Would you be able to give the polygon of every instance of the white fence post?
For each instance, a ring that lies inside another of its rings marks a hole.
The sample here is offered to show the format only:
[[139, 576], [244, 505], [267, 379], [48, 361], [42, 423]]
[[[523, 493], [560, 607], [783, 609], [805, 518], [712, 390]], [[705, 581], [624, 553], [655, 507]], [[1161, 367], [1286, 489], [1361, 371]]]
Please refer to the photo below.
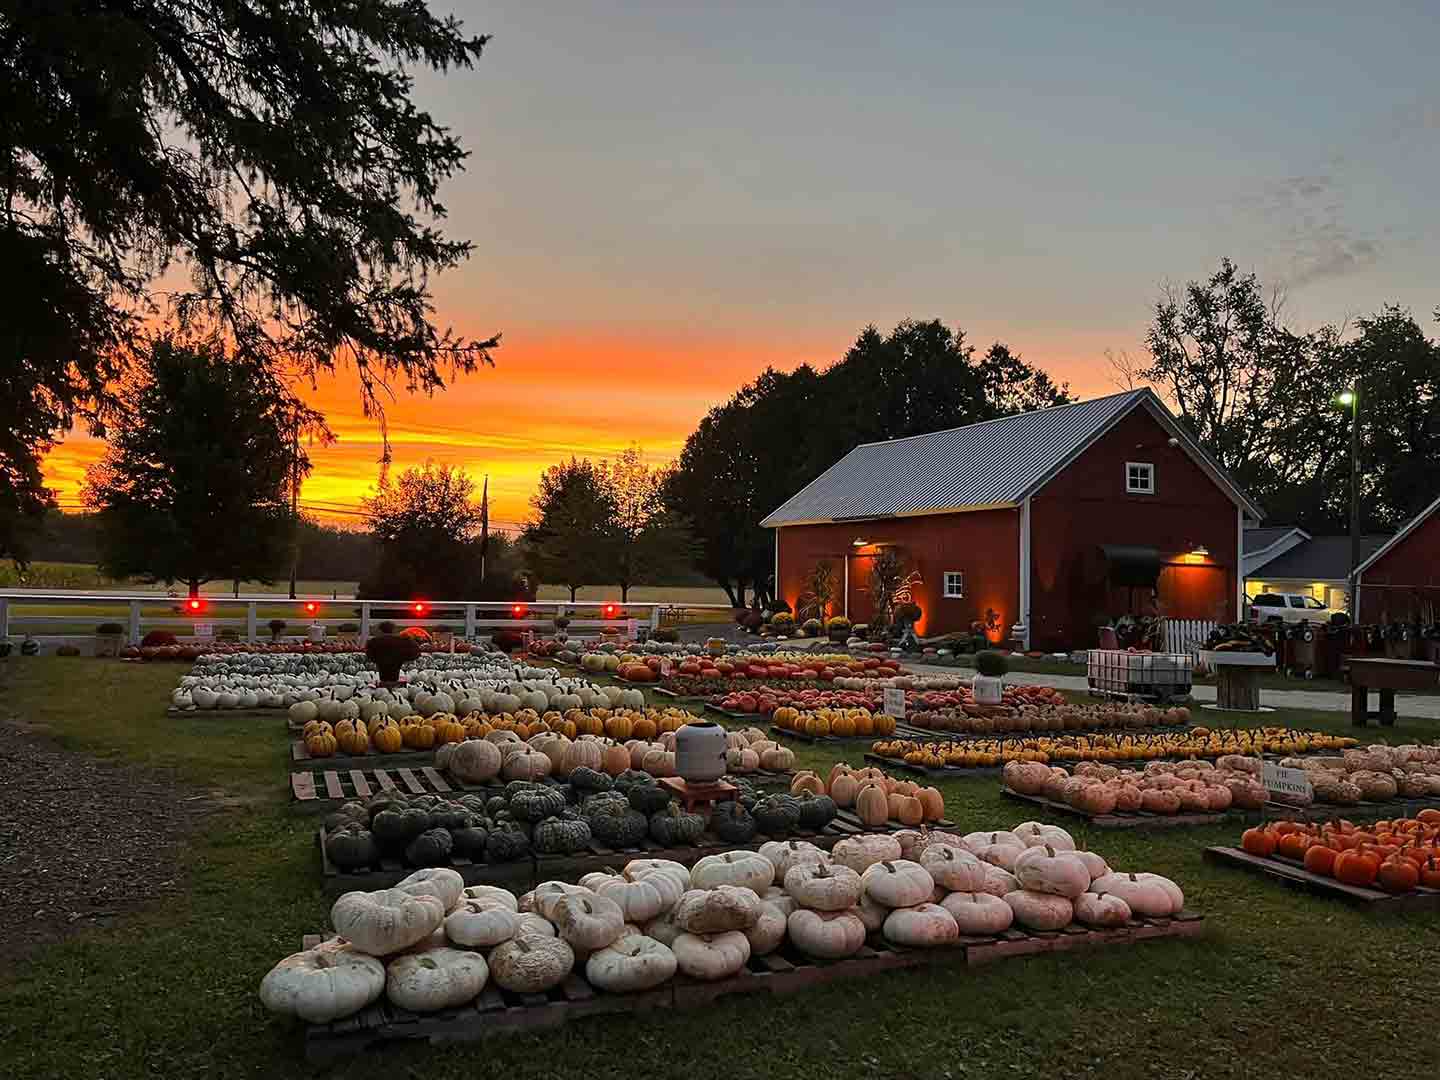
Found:
[[360, 607], [360, 638], [362, 642], [368, 641], [370, 634], [370, 606], [368, 602], [361, 602]]
[[466, 639], [470, 639], [474, 637], [476, 632], [476, 610], [474, 604], [466, 604], [464, 610], [464, 635]]
[[660, 625], [660, 605], [656, 604], [651, 607], [650, 614], [650, 627], [652, 632], [659, 629]]
[[9, 602], [7, 598], [0, 597], [0, 642], [7, 640], [9, 636]]
[[246, 607], [246, 638], [247, 642], [254, 642], [257, 637], [257, 604], [253, 601], [248, 601]]
[[141, 601], [131, 600], [129, 604], [129, 636], [131, 645], [139, 645], [143, 637], [141, 630]]

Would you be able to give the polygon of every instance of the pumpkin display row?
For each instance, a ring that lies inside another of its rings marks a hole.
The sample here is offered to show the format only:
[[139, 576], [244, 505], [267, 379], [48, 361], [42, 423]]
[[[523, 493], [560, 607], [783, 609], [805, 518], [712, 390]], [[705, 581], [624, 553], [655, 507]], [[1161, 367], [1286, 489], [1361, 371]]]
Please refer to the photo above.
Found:
[[791, 782], [791, 793], [809, 792], [818, 795], [828, 795], [840, 809], [853, 809], [857, 817], [867, 826], [878, 827], [890, 821], [913, 827], [940, 821], [946, 816], [943, 797], [938, 789], [919, 785], [907, 780], [898, 780], [873, 767], [856, 769], [844, 762], [836, 762], [824, 776], [811, 770], [799, 771]]
[[1190, 710], [1183, 706], [1163, 709], [1148, 705], [1119, 702], [1088, 705], [1068, 704], [1058, 692], [1043, 688], [1018, 687], [1006, 691], [1006, 700], [1000, 706], [987, 706], [968, 701], [958, 706], [928, 707], [923, 701], [912, 711], [907, 705], [907, 723], [920, 729], [985, 735], [994, 732], [1046, 732], [1123, 729], [1136, 730], [1166, 726], [1181, 726], [1190, 723]]
[[[592, 652], [578, 657], [579, 665], [588, 672], [612, 674], [635, 681], [651, 682], [660, 681], [663, 662], [670, 661], [672, 674], [667, 682], [689, 680], [710, 680], [797, 679], [828, 682], [841, 678], [866, 680], [890, 677], [904, 671], [897, 661], [873, 658], [857, 659], [846, 654], [776, 653], [747, 655], [730, 653], [717, 657], [702, 654], [677, 658], [658, 655]], [[565, 659], [562, 652], [556, 659]]]
[[[851, 687], [773, 686], [765, 684], [735, 690], [708, 698], [709, 703], [730, 712], [749, 713], [770, 716], [781, 708], [792, 708], [800, 712], [812, 712], [827, 708], [852, 709], [863, 708], [876, 713], [882, 708], [883, 688], [882, 682], [868, 681]], [[952, 708], [972, 711], [977, 719], [1003, 718], [1010, 716], [1022, 705], [1046, 707], [1065, 702], [1059, 692], [1047, 687], [1012, 687], [1005, 690], [1004, 704], [983, 706], [974, 702], [970, 687], [957, 679], [955, 688], [943, 690], [905, 690], [907, 717], [920, 711], [938, 715], [940, 710]]]
[[1347, 749], [1339, 756], [1323, 756], [1280, 760], [1280, 766], [1304, 770], [1311, 784], [1312, 794], [1286, 793], [1275, 799], [1298, 807], [1318, 803], [1350, 807], [1361, 802], [1383, 802], [1395, 799], [1423, 799], [1440, 797], [1440, 746], [1391, 746], [1377, 744], [1361, 749]]
[[786, 705], [772, 711], [771, 722], [776, 728], [816, 737], [861, 737], [893, 735], [896, 729], [896, 718], [882, 712], [873, 713], [867, 708], [822, 708], [811, 711], [802, 711]]
[[1341, 751], [1358, 745], [1358, 740], [1317, 732], [1274, 727], [1255, 729], [1209, 729], [1198, 726], [1185, 733], [1142, 733], [1119, 735], [1100, 734], [925, 742], [908, 739], [876, 740], [871, 748], [874, 754], [929, 768], [992, 768], [1013, 761], [1034, 761], [1045, 763], [1092, 761], [1111, 763], [1173, 759], [1212, 760], [1229, 755], [1294, 754]]
[[1170, 816], [1185, 813], [1220, 813], [1232, 808], [1257, 811], [1266, 805], [1267, 791], [1257, 777], [1260, 760], [1255, 758], [1256, 772], [1232, 767], [1239, 759], [1222, 759], [1218, 764], [1202, 761], [1180, 763], [1149, 762], [1142, 772], [1094, 762], [1081, 762], [1072, 771], [1036, 762], [1007, 762], [1002, 771], [1003, 785], [1020, 794], [1040, 796], [1066, 804], [1088, 815], [1143, 812]]
[[1241, 849], [1253, 855], [1288, 859], [1300, 862], [1307, 871], [1353, 886], [1381, 889], [1398, 895], [1421, 887], [1440, 890], [1440, 810], [1425, 809], [1414, 818], [1385, 819], [1363, 828], [1342, 819], [1320, 823], [1272, 822], [1246, 830], [1241, 837]]
[[393, 858], [418, 867], [448, 865], [453, 855], [493, 863], [513, 861], [531, 855], [562, 855], [588, 851], [592, 838], [607, 847], [623, 849], [638, 846], [646, 837], [668, 847], [692, 847], [707, 830], [729, 843], [748, 843], [758, 834], [781, 838], [799, 830], [821, 831], [838, 813], [834, 801], [806, 790], [790, 795], [761, 792], [742, 777], [730, 777], [739, 794], [707, 815], [684, 812], [652, 775], [630, 768], [614, 777], [582, 765], [572, 770], [565, 785], [515, 779], [493, 794], [468, 793], [451, 799], [431, 795], [407, 796], [391, 792], [343, 804], [326, 818], [326, 855], [342, 871], [374, 866], [383, 858]]
[[1183, 892], [1172, 880], [1150, 873], [1114, 873], [1101, 856], [1077, 850], [1070, 834], [1054, 826], [1028, 821], [1010, 830], [964, 836], [915, 832], [905, 837], [868, 834], [839, 841], [830, 853], [802, 841], [771, 841], [756, 851], [732, 851], [705, 856], [690, 867], [660, 859], [634, 859], [621, 870], [587, 874], [576, 884], [548, 880], [522, 896], [491, 886], [464, 887], [459, 874], [442, 868], [420, 871], [386, 891], [345, 893], [330, 912], [337, 938], [281, 960], [260, 982], [260, 1000], [270, 1010], [320, 1024], [353, 1014], [383, 996], [405, 1010], [428, 1012], [464, 1005], [491, 983], [514, 994], [544, 993], [575, 973], [606, 994], [658, 988], [679, 973], [702, 981], [736, 975], [754, 955], [767, 955], [787, 943], [805, 956], [834, 961], [856, 954], [872, 934], [908, 948], [942, 947], [964, 934], [997, 934], [1014, 925], [1051, 932], [1072, 924], [1114, 928], [1136, 916], [1172, 916], [1183, 907]]

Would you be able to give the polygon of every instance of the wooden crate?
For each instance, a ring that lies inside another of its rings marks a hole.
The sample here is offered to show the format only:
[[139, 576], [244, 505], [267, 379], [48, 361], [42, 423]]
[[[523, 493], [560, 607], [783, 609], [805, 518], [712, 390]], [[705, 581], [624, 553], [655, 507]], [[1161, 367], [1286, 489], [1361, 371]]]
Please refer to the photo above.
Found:
[[1204, 848], [1203, 856], [1207, 861], [1235, 867], [1274, 878], [1288, 887], [1352, 904], [1376, 913], [1403, 913], [1440, 910], [1440, 890], [1420, 888], [1401, 894], [1391, 894], [1378, 889], [1351, 885], [1305, 870], [1301, 862], [1281, 857], [1260, 857], [1237, 848], [1216, 846]]
[[[577, 972], [545, 994], [517, 995], [490, 985], [468, 1005], [432, 1014], [415, 1014], [381, 1001], [354, 1016], [327, 1024], [306, 1025], [304, 1042], [307, 1060], [324, 1066], [395, 1041], [466, 1042], [550, 1028], [603, 1013], [703, 1006], [725, 996], [761, 992], [785, 994], [840, 980], [871, 977], [882, 972], [938, 965], [975, 967], [1014, 957], [1081, 948], [1135, 944], [1147, 940], [1194, 937], [1204, 932], [1204, 918], [1190, 911], [1171, 918], [1131, 920], [1125, 927], [1095, 931], [1078, 927], [1047, 933], [1012, 930], [993, 936], [963, 936], [954, 946], [932, 949], [902, 949], [875, 935], [853, 957], [823, 962], [800, 954], [788, 940], [772, 955], [751, 957], [742, 971], [728, 978], [707, 983], [680, 974], [656, 989], [640, 994], [614, 995], [595, 989]], [[301, 944], [306, 949], [320, 943], [320, 935], [308, 935]]]
[[355, 768], [349, 769], [324, 767], [316, 763], [312, 768], [291, 772], [290, 779], [292, 806], [305, 812], [320, 812], [334, 809], [340, 802], [352, 799], [364, 800], [374, 794], [389, 791], [409, 795], [455, 795], [466, 793], [499, 794], [504, 784], [498, 780], [488, 784], [470, 784], [442, 774], [432, 766]]
[[1036, 795], [1021, 794], [1002, 785], [1001, 794], [1005, 797], [1037, 806], [1052, 814], [1059, 814], [1080, 819], [1098, 828], [1155, 828], [1199, 826], [1222, 824], [1230, 814], [1226, 811], [1185, 813], [1170, 815], [1156, 814], [1144, 811], [1128, 812], [1119, 811], [1098, 815], [1091, 814], [1063, 802]]

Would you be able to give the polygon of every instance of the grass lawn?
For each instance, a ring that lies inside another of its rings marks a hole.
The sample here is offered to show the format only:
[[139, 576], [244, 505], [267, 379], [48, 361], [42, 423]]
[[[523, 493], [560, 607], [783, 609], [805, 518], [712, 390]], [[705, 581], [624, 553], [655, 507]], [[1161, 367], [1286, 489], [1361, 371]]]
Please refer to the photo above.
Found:
[[[709, 1009], [599, 1018], [556, 1031], [456, 1048], [401, 1047], [344, 1065], [346, 1077], [529, 1077], [637, 1075], [753, 1078], [994, 1076], [1015, 1072], [1125, 1078], [1300, 1076], [1417, 1077], [1433, 1072], [1433, 1050], [1420, 1035], [1440, 1017], [1432, 962], [1440, 943], [1440, 915], [1381, 919], [1201, 863], [1203, 845], [1236, 840], [1237, 827], [1139, 832], [1073, 831], [1120, 868], [1163, 872], [1183, 883], [1189, 906], [1208, 916], [1205, 939], [1013, 960], [975, 971], [903, 972], [780, 998], [737, 997]], [[49, 658], [0, 661], [0, 710], [48, 729], [70, 750], [166, 768], [199, 793], [225, 792], [235, 803], [191, 843], [185, 892], [161, 910], [54, 945], [0, 980], [0, 1071], [5, 1077], [308, 1076], [297, 1029], [263, 1013], [254, 994], [263, 972], [327, 920], [311, 838], [315, 820], [291, 816], [285, 802], [286, 738], [281, 720], [169, 719], [163, 704], [182, 667]], [[1029, 815], [999, 797], [995, 777], [945, 782], [947, 813], [965, 829], [1013, 825]], [[1266, 721], [1348, 729], [1343, 715], [1276, 713]], [[797, 751], [805, 766], [827, 767], [837, 753], [807, 748]], [[1413, 738], [1404, 723], [1376, 737]], [[842, 756], [859, 764], [859, 745]]]

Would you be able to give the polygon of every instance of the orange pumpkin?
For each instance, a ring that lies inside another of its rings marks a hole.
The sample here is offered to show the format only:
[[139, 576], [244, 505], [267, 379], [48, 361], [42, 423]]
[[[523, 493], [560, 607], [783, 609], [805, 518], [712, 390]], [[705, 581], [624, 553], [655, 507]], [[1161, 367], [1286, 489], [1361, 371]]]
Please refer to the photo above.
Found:
[[889, 809], [888, 796], [883, 788], [873, 783], [867, 783], [858, 792], [855, 799], [856, 814], [865, 825], [875, 827], [885, 824], [889, 817]]
[[924, 820], [928, 822], [936, 822], [944, 818], [944, 797], [936, 787], [923, 787], [916, 792], [916, 797], [920, 802], [922, 807]]
[[824, 782], [814, 773], [807, 770], [797, 774], [792, 781], [790, 790], [792, 794], [798, 794], [804, 790], [814, 795], [822, 795], [826, 793]]
[[1257, 827], [1245, 830], [1242, 834], [1241, 841], [1242, 850], [1250, 854], [1262, 857], [1269, 857], [1276, 852], [1277, 840], [1275, 834], [1262, 828]]
[[1374, 885], [1379, 868], [1379, 861], [1367, 851], [1358, 848], [1344, 851], [1335, 859], [1333, 872], [1336, 879], [1346, 884], [1364, 887]]
[[604, 724], [604, 731], [607, 736], [613, 739], [620, 740], [631, 738], [634, 732], [634, 724], [630, 717], [624, 714], [616, 714], [607, 719]]
[[647, 741], [653, 741], [659, 732], [655, 721], [647, 717], [638, 717], [632, 721], [632, 738]]
[[1309, 839], [1307, 835], [1299, 832], [1289, 832], [1280, 836], [1276, 843], [1276, 854], [1291, 859], [1302, 859], [1309, 844]]
[[1338, 852], [1334, 849], [1323, 844], [1315, 843], [1306, 849], [1304, 857], [1304, 867], [1308, 872], [1324, 876], [1332, 875]]
[[1419, 870], [1416, 864], [1407, 859], [1392, 856], [1381, 863], [1376, 876], [1376, 880], [1380, 887], [1387, 892], [1394, 893], [1408, 892], [1416, 887], [1420, 882]]
[[1419, 868], [1419, 879], [1422, 886], [1433, 889], [1440, 889], [1440, 861], [1433, 857]]

